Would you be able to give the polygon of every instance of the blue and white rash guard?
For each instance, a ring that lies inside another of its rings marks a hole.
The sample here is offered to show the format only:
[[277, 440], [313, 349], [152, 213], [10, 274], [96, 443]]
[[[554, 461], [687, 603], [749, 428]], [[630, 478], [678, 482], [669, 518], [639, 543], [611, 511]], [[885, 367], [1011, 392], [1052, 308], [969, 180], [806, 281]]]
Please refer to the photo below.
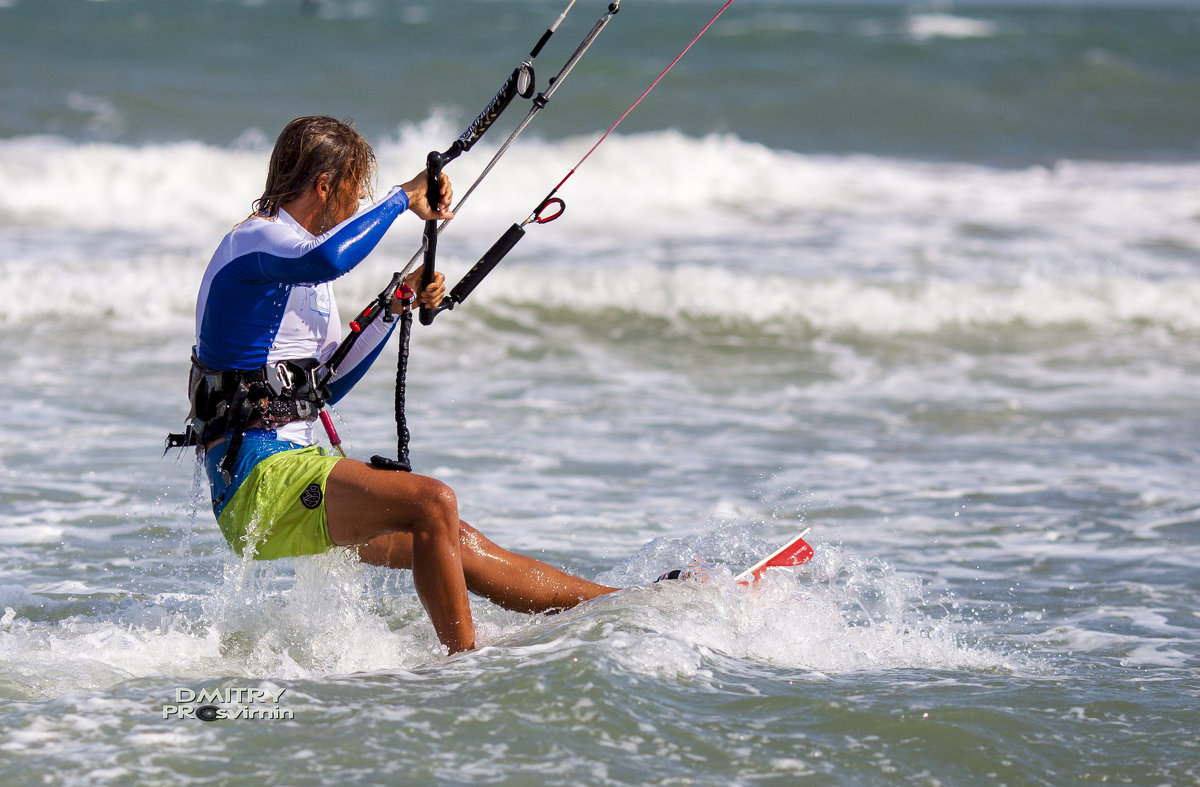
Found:
[[[331, 282], [356, 267], [373, 250], [392, 223], [408, 206], [407, 195], [397, 186], [380, 201], [319, 236], [313, 236], [282, 208], [275, 219], [253, 216], [226, 234], [207, 267], [199, 292], [196, 311], [196, 355], [203, 365], [220, 370], [255, 370], [271, 362], [309, 358], [327, 361], [341, 340], [341, 327]], [[277, 451], [313, 445], [313, 421], [297, 421], [272, 430], [248, 430], [238, 456], [232, 484], [226, 488], [218, 468], [224, 455], [224, 442], [207, 453], [207, 462], [216, 514], [257, 462]], [[363, 376], [386, 342], [396, 322], [374, 321], [366, 328], [329, 383], [330, 401], [337, 402]]]

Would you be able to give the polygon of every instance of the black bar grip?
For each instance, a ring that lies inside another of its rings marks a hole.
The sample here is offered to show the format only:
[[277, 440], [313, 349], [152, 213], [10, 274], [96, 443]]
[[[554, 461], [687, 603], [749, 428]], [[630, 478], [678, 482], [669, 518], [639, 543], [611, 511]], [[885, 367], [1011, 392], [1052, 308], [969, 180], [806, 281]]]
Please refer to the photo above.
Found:
[[[435, 218], [426, 221], [424, 230], [425, 246], [421, 284], [421, 291], [417, 293], [418, 298], [433, 281], [436, 271], [435, 265], [438, 234], [438, 222]], [[444, 161], [441, 153], [432, 150], [427, 157], [427, 170], [428, 180], [426, 196], [430, 210], [436, 212], [442, 200], [441, 174]], [[419, 319], [422, 325], [432, 324], [435, 312], [422, 304], [419, 311]]]
[[441, 173], [446, 160], [445, 155], [436, 151], [431, 151], [427, 157], [427, 191], [426, 198], [431, 210], [436, 212], [442, 200]]
[[454, 303], [462, 303], [476, 287], [498, 264], [525, 234], [525, 229], [514, 223], [493, 245], [454, 287], [450, 294], [450, 300]]

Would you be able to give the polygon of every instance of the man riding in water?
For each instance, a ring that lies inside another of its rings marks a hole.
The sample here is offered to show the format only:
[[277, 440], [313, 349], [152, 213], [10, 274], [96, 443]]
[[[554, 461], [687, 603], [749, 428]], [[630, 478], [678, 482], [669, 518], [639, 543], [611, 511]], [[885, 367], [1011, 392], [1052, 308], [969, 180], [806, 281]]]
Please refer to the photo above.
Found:
[[[450, 219], [451, 186], [442, 174], [442, 203], [428, 205], [424, 171], [360, 212], [359, 201], [367, 199], [376, 164], [372, 148], [351, 125], [330, 117], [300, 117], [287, 125], [273, 147], [265, 189], [251, 216], [226, 234], [207, 267], [198, 297], [190, 393], [192, 406], [188, 439], [203, 454], [218, 525], [234, 551], [261, 559], [317, 554], [338, 546], [356, 548], [360, 559], [370, 564], [412, 570], [417, 592], [442, 644], [452, 653], [473, 648], [476, 640], [467, 591], [510, 609], [528, 612], [560, 610], [615, 590], [571, 575], [539, 561], [504, 550], [460, 519], [454, 491], [434, 478], [386, 469], [330, 454], [315, 444], [314, 425], [319, 407], [343, 397], [377, 357], [395, 322], [372, 321], [324, 386], [320, 366], [331, 358], [342, 336], [331, 282], [359, 265], [406, 208], [422, 219]], [[444, 277], [440, 274], [417, 296], [423, 305], [435, 307], [445, 295]], [[419, 269], [407, 279], [414, 288], [422, 276]]]

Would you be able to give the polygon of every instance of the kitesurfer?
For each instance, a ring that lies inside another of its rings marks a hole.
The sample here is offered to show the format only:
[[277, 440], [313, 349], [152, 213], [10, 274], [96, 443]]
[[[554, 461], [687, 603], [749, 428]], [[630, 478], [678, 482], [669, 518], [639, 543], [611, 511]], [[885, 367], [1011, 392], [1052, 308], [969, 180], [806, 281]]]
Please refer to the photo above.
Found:
[[[503, 549], [460, 519], [455, 492], [435, 478], [385, 469], [327, 453], [313, 438], [318, 409], [343, 397], [377, 357], [395, 323], [378, 320], [367, 327], [328, 381], [321, 380], [320, 364], [331, 357], [342, 335], [331, 282], [361, 264], [401, 212], [409, 210], [424, 220], [450, 218], [451, 186], [443, 173], [441, 204], [427, 204], [425, 171], [359, 212], [375, 174], [376, 160], [369, 143], [348, 123], [320, 115], [290, 121], [274, 145], [263, 195], [254, 203], [254, 213], [226, 234], [207, 267], [198, 296], [190, 392], [192, 406], [186, 443], [195, 442], [203, 455], [218, 525], [234, 551], [261, 559], [317, 554], [339, 546], [354, 548], [364, 563], [412, 570], [416, 589], [442, 644], [452, 653], [474, 648], [475, 636], [468, 591], [509, 609], [531, 612], [561, 610], [614, 590]], [[446, 287], [439, 273], [417, 297], [426, 307], [440, 304]], [[415, 287], [421, 278], [419, 268], [407, 281]]]

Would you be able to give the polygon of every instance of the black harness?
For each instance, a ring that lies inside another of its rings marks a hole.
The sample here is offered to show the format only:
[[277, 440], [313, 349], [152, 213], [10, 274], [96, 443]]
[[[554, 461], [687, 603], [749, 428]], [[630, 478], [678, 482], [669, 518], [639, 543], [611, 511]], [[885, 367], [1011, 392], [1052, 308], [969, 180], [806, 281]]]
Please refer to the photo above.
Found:
[[315, 419], [329, 397], [328, 389], [318, 380], [321, 364], [315, 359], [288, 360], [271, 363], [254, 370], [219, 370], [210, 368], [199, 361], [193, 351], [189, 385], [190, 412], [184, 432], [168, 434], [166, 449], [205, 445], [226, 436], [230, 441], [220, 467], [222, 474], [228, 484], [246, 430], [252, 428], [273, 429], [288, 423]]

